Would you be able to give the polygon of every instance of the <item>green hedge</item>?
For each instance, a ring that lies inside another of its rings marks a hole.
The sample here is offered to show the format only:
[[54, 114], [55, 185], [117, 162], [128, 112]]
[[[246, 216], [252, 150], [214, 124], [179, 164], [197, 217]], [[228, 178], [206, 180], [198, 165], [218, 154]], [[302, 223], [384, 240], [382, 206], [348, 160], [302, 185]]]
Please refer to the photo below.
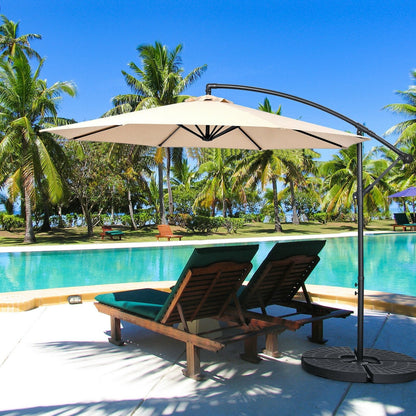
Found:
[[0, 224], [1, 228], [7, 231], [11, 231], [14, 229], [24, 227], [25, 223], [24, 219], [18, 216], [4, 213], [0, 213]]
[[213, 217], [198, 215], [193, 216], [187, 216], [185, 220], [185, 228], [193, 232], [208, 233], [212, 232], [216, 232], [221, 227], [225, 227], [228, 233], [236, 233], [238, 229], [242, 228], [244, 226], [245, 222], [244, 218], [235, 218]]

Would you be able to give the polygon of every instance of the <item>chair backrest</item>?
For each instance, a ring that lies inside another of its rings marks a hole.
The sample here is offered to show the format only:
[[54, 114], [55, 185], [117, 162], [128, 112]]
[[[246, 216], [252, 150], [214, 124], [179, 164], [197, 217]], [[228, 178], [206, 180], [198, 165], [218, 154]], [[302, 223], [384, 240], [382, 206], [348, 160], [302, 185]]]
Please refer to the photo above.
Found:
[[241, 293], [239, 299], [242, 306], [247, 309], [260, 307], [264, 308], [268, 305], [277, 304], [285, 304], [290, 302], [301, 287], [320, 259], [318, 254], [326, 243], [325, 239], [295, 242], [279, 243], [274, 246]]
[[394, 213], [394, 218], [396, 222], [398, 225], [405, 224], [409, 224], [409, 220], [406, 213]]
[[167, 224], [160, 224], [162, 225], [158, 225], [158, 228], [160, 235], [171, 235], [173, 234], [171, 229], [169, 225]]
[[188, 321], [210, 317], [219, 316], [231, 302], [232, 298], [246, 278], [252, 267], [251, 261], [258, 249], [258, 245], [241, 245], [237, 246], [219, 246], [195, 249], [184, 268], [177, 282], [155, 320], [165, 324], [173, 324], [181, 321], [180, 313], [183, 313], [184, 319]]

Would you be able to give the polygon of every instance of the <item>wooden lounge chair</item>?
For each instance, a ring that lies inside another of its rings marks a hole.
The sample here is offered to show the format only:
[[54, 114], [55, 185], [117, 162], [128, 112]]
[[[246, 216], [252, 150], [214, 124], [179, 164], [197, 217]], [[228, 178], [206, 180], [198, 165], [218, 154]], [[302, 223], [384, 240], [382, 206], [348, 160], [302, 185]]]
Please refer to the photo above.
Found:
[[[276, 244], [256, 271], [246, 287], [240, 289], [239, 300], [247, 318], [265, 319], [269, 322], [278, 323], [282, 325], [280, 329], [266, 336], [266, 346], [265, 353], [272, 356], [279, 356], [277, 335], [287, 329], [295, 331], [306, 324], [311, 323], [312, 327], [312, 334], [309, 338], [311, 342], [322, 343], [327, 342], [323, 338], [323, 320], [330, 318], [344, 318], [350, 315], [352, 311], [323, 306], [312, 302], [305, 286], [305, 281], [320, 260], [318, 254], [324, 245], [326, 241], [307, 241], [280, 243]], [[270, 305], [279, 305], [296, 309], [295, 313], [277, 317], [269, 315], [265, 309]], [[304, 300], [293, 299], [301, 288]], [[249, 311], [256, 308], [261, 308], [262, 314]], [[310, 317], [299, 317], [299, 315], [310, 315]]]
[[403, 231], [407, 231], [407, 228], [411, 228], [409, 229], [414, 230], [416, 229], [416, 223], [412, 222], [410, 222], [408, 218], [406, 213], [394, 213], [395, 224], [391, 225], [393, 226], [393, 230], [395, 231], [397, 227], [402, 228]]
[[[277, 324], [253, 320], [245, 321], [241, 310], [232, 318], [227, 317], [226, 311], [230, 302], [238, 302], [236, 293], [252, 267], [250, 262], [258, 248], [258, 245], [234, 246], [203, 248], [195, 249], [172, 291], [168, 293], [152, 289], [144, 289], [97, 295], [96, 309], [111, 316], [111, 337], [109, 341], [117, 346], [122, 344], [120, 324], [121, 320], [129, 322], [186, 343], [186, 355], [187, 363], [184, 375], [197, 379], [201, 379], [199, 352], [201, 348], [212, 351], [219, 351], [228, 343], [244, 340], [245, 354], [241, 357], [249, 361], [258, 362], [256, 343], [256, 335], [277, 329]], [[207, 333], [190, 333], [188, 322], [203, 318], [212, 318], [226, 321], [229, 325], [219, 331], [212, 330]], [[182, 328], [173, 326], [182, 323]], [[215, 337], [215, 332], [220, 332], [220, 336]], [[231, 330], [232, 334], [225, 334]]]
[[171, 238], [178, 238], [181, 242], [182, 235], [177, 235], [173, 234], [173, 233], [170, 226], [167, 224], [158, 225], [159, 234], [155, 236], [156, 237], [158, 241], [160, 238], [167, 238], [169, 242]]
[[125, 234], [120, 230], [112, 230], [114, 229], [110, 226], [102, 226], [102, 232], [100, 233], [102, 241], [106, 235], [107, 236], [114, 240], [116, 236], [119, 240], [121, 240], [121, 237]]

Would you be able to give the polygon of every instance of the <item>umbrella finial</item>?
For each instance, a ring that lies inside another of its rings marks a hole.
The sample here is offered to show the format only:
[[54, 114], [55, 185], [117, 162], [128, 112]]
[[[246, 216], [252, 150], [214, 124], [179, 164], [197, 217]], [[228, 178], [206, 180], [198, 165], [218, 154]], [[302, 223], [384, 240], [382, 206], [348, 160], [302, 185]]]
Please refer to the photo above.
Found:
[[232, 102], [226, 99], [221, 97], [217, 97], [212, 95], [203, 95], [205, 96], [193, 97], [189, 97], [189, 98], [185, 100], [185, 102], [204, 101], [211, 101], [228, 103], [232, 103]]

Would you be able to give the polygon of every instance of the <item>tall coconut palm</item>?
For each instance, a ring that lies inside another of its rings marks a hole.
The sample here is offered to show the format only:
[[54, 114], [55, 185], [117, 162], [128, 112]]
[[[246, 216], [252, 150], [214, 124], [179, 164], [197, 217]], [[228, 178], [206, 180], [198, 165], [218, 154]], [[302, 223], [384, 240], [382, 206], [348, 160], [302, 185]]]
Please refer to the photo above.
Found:
[[223, 211], [223, 217], [226, 216], [227, 209], [231, 204], [231, 197], [233, 185], [232, 180], [232, 176], [234, 171], [234, 167], [232, 163], [232, 159], [238, 151], [227, 149], [218, 149], [214, 148], [207, 151], [206, 155], [207, 159], [200, 167], [198, 173], [202, 175], [206, 175], [204, 179], [204, 184], [194, 203], [194, 208], [201, 206], [207, 208], [211, 208], [211, 215], [215, 216], [216, 205], [221, 203]]
[[[332, 160], [322, 163], [320, 168], [322, 176], [326, 177], [327, 191], [323, 199], [323, 203], [329, 213], [337, 213], [341, 211], [353, 209], [357, 212], [357, 202], [354, 196], [357, 188], [357, 157], [355, 145], [345, 149], [341, 149], [338, 153], [334, 155]], [[388, 204], [385, 197], [385, 187], [387, 190], [388, 185], [383, 179], [373, 190], [365, 195], [364, 200], [364, 210], [369, 214], [377, 211], [382, 207], [388, 210]], [[363, 159], [363, 186], [365, 187], [371, 184], [387, 166], [387, 160], [372, 160], [373, 152], [369, 152]]]
[[[285, 171], [283, 174], [283, 180], [286, 185], [288, 185], [288, 190], [284, 189], [282, 195], [289, 193], [290, 195], [292, 211], [292, 223], [297, 225], [300, 223], [297, 207], [296, 195], [295, 191], [302, 185], [306, 184], [306, 175], [313, 172], [315, 169], [313, 158], [319, 157], [319, 154], [309, 149], [295, 149], [282, 152], [280, 152], [283, 158], [283, 162], [285, 166]], [[273, 111], [270, 102], [266, 96], [263, 104], [259, 104], [258, 109], [272, 114], [281, 115], [282, 111], [281, 104], [276, 111]]]
[[266, 150], [264, 151], [250, 152], [237, 166], [235, 175], [239, 183], [245, 182], [247, 187], [250, 187], [256, 184], [260, 185], [263, 192], [269, 183], [272, 183], [273, 202], [275, 221], [275, 231], [282, 232], [282, 226], [279, 217], [278, 187], [278, 183], [285, 171], [285, 165], [283, 161], [284, 150]]
[[[181, 94], [184, 90], [201, 76], [206, 69], [207, 65], [197, 67], [185, 76], [183, 74], [182, 62], [180, 54], [184, 46], [180, 44], [170, 51], [158, 41], [153, 45], [142, 45], [137, 48], [141, 60], [142, 68], [133, 62], [129, 62], [129, 67], [133, 74], [121, 71], [127, 84], [132, 89], [132, 94], [117, 95], [113, 100], [114, 108], [105, 115], [117, 114], [181, 102], [188, 97]], [[166, 158], [167, 182], [170, 210], [173, 206], [170, 179], [170, 164], [173, 157], [173, 150], [169, 149], [159, 149], [157, 154], [159, 183], [159, 200], [162, 222], [166, 222], [165, 212], [163, 201], [163, 158]]]
[[396, 143], [407, 143], [416, 137], [416, 70], [411, 71], [411, 75], [414, 84], [404, 91], [397, 91], [397, 93], [404, 99], [405, 103], [397, 103], [388, 105], [384, 107], [386, 109], [396, 113], [401, 114], [409, 118], [408, 120], [399, 123], [389, 129], [386, 133], [387, 135], [395, 133], [399, 133], [399, 137]]
[[114, 165], [114, 170], [123, 180], [126, 185], [127, 196], [129, 211], [133, 229], [137, 231], [137, 225], [134, 216], [134, 209], [132, 201], [132, 189], [134, 185], [140, 189], [144, 195], [151, 196], [146, 178], [151, 176], [151, 168], [154, 164], [154, 159], [149, 153], [149, 149], [145, 146], [140, 146], [121, 144], [113, 144], [111, 148], [110, 155]]
[[308, 175], [312, 174], [316, 172], [316, 166], [313, 159], [319, 157], [319, 154], [309, 149], [295, 149], [282, 152], [282, 161], [285, 167], [285, 169], [282, 175], [282, 179], [286, 187], [282, 192], [283, 197], [287, 193], [290, 197], [290, 203], [292, 210], [292, 223], [298, 225], [300, 222], [298, 211], [297, 202], [296, 191], [301, 190], [303, 188], [307, 188], [308, 180], [307, 182]]
[[[386, 200], [389, 194], [401, 191], [412, 186], [416, 186], [416, 158], [411, 163], [400, 165], [395, 167], [390, 174], [390, 178], [388, 194], [386, 196]], [[398, 145], [400, 150], [407, 154], [411, 154], [416, 157], [416, 136], [415, 136], [407, 141], [406, 145], [399, 143]], [[377, 149], [388, 162], [391, 163], [397, 159], [397, 154], [389, 149], [383, 147]], [[402, 197], [401, 201], [404, 207], [404, 212], [406, 209], [406, 199]]]
[[[62, 182], [48, 149], [52, 144], [50, 135], [39, 132], [41, 128], [57, 118], [57, 106], [62, 93], [75, 96], [75, 86], [68, 82], [58, 82], [48, 87], [46, 81], [39, 78], [40, 73], [43, 63], [42, 59], [36, 70], [33, 72], [26, 56], [21, 53], [17, 53], [12, 61], [0, 61], [0, 131], [2, 132], [0, 146], [0, 169], [8, 165], [1, 162], [13, 158], [14, 172], [8, 172], [9, 178], [14, 178], [16, 183], [21, 181], [22, 185], [25, 208], [26, 228], [24, 241], [32, 243], [35, 239], [32, 223], [32, 200], [35, 194], [35, 182], [36, 178], [44, 177], [47, 181], [49, 194], [56, 202], [62, 195]], [[49, 141], [47, 146], [45, 140]]]
[[10, 20], [5, 16], [1, 15], [2, 24], [0, 26], [0, 44], [1, 58], [7, 58], [10, 60], [20, 51], [27, 55], [29, 58], [34, 57], [40, 61], [41, 59], [40, 55], [30, 47], [29, 41], [36, 39], [41, 39], [41, 35], [37, 34], [28, 34], [19, 36], [19, 22], [14, 22]]

